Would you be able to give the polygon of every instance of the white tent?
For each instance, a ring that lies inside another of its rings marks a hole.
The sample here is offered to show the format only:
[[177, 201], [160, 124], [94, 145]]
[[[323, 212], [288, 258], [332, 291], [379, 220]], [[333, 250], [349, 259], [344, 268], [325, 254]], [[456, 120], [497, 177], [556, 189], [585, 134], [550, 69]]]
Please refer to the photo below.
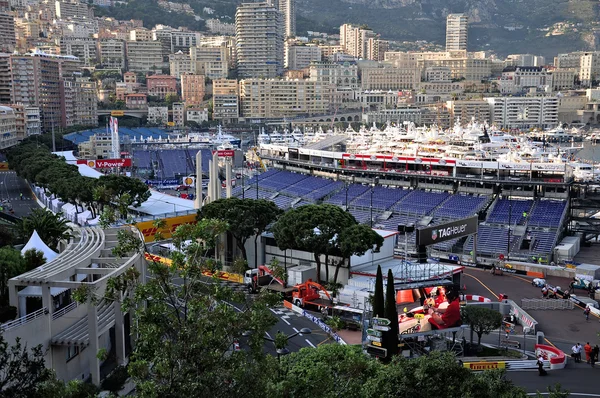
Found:
[[46, 262], [49, 262], [56, 258], [58, 254], [51, 249], [43, 242], [38, 233], [34, 230], [32, 235], [26, 245], [22, 248], [21, 253], [23, 254], [27, 251], [31, 249], [35, 249], [43, 252], [45, 259], [46, 257]]

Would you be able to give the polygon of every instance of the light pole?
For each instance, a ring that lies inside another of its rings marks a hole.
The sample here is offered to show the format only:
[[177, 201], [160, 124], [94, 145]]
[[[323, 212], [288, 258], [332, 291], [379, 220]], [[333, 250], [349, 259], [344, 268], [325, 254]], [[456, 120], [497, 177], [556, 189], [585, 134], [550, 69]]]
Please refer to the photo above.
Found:
[[511, 186], [508, 199], [509, 203], [509, 223], [508, 228], [507, 249], [507, 255], [506, 257], [508, 262], [510, 259], [510, 247], [511, 233], [512, 213], [512, 204], [511, 200], [512, 192], [512, 188]]

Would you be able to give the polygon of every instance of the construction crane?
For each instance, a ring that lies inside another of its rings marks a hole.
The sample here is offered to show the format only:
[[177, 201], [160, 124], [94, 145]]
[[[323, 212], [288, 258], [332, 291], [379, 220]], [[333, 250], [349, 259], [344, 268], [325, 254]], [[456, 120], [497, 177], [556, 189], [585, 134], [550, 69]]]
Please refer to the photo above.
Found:
[[258, 152], [258, 148], [256, 146], [252, 148], [252, 150], [258, 160], [262, 170], [265, 172], [267, 171], [267, 168], [265, 164], [260, 156]]

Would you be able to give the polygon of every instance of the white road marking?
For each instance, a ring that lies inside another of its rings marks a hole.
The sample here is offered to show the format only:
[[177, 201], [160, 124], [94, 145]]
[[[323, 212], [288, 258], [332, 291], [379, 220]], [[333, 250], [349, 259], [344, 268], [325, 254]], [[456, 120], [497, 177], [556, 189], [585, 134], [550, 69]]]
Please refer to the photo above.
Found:
[[286, 319], [282, 318], [280, 318], [281, 320], [285, 322], [288, 326], [292, 326], [291, 325]]
[[267, 332], [265, 332], [266, 335], [271, 339], [272, 339], [271, 335]]
[[294, 327], [293, 328], [293, 329], [296, 333], [300, 333], [298, 329]]
[[307, 339], [304, 340], [312, 347], [315, 348], [317, 347], [311, 342]]

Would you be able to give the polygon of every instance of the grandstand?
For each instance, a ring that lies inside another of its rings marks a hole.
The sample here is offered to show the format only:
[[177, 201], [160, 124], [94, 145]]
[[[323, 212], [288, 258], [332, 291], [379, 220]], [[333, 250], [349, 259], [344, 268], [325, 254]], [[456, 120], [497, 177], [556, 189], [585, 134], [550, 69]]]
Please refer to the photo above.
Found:
[[156, 150], [134, 150], [132, 154], [134, 165], [137, 169], [136, 174], [140, 176], [149, 176], [153, 170], [155, 175], [161, 178], [170, 178], [195, 174], [196, 166], [196, 153], [201, 150], [202, 156], [202, 169], [204, 173], [208, 173], [208, 163], [212, 158], [212, 151], [209, 149], [160, 149]]
[[[527, 199], [514, 197], [510, 199], [481, 194], [454, 193], [441, 191], [398, 188], [390, 186], [359, 184], [347, 184], [343, 182], [305, 174], [273, 169], [247, 180], [244, 187], [238, 186], [232, 189], [233, 197], [258, 198], [271, 200], [284, 210], [312, 203], [329, 203], [345, 208], [361, 223], [372, 224], [376, 228], [395, 231], [402, 225], [413, 225], [418, 226], [433, 225], [479, 214], [485, 221], [480, 224], [477, 246], [478, 255], [495, 259], [501, 254], [506, 255], [508, 247], [511, 258], [530, 261], [534, 258], [549, 262], [554, 247], [562, 231], [567, 211], [567, 202], [563, 200]], [[473, 237], [464, 237], [431, 246], [436, 252], [469, 256], [473, 249]], [[403, 247], [405, 239], [414, 247], [415, 241], [415, 232], [398, 236], [398, 245]]]

